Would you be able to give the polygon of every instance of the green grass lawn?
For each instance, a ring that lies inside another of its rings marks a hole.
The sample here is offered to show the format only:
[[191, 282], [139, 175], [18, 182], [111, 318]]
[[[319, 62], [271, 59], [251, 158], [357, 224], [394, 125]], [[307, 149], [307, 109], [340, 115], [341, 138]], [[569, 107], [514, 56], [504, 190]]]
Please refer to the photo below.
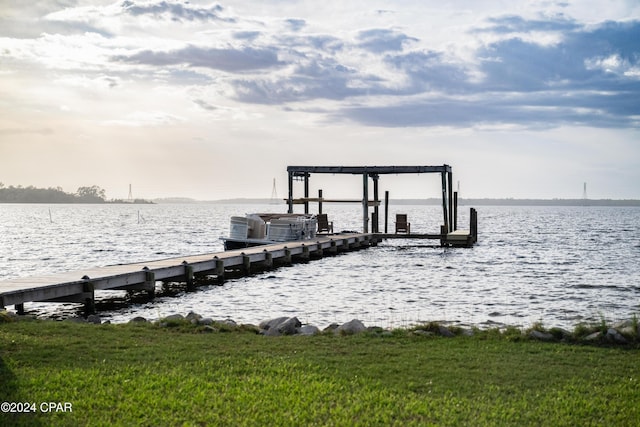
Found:
[[[0, 425], [182, 426], [216, 425], [289, 426], [312, 425], [332, 426], [373, 425], [460, 425], [637, 426], [640, 419], [640, 351], [637, 346], [609, 347], [540, 342], [524, 339], [511, 340], [498, 333], [452, 338], [416, 336], [402, 330], [383, 336], [366, 333], [354, 336], [266, 337], [249, 332], [203, 333], [194, 327], [161, 328], [154, 325], [94, 325], [47, 321], [20, 321], [0, 324], [0, 402], [35, 402], [36, 413], [0, 413]], [[72, 412], [50, 412], [48, 402], [71, 404]]]

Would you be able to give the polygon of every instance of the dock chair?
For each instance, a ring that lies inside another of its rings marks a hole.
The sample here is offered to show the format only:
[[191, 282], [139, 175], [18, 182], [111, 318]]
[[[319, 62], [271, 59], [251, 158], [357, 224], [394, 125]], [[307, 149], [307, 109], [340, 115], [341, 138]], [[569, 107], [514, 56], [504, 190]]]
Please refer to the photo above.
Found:
[[318, 233], [326, 232], [329, 233], [333, 233], [333, 222], [329, 222], [327, 214], [319, 214], [316, 216], [318, 229], [317, 230]]
[[407, 214], [396, 214], [395, 231], [396, 235], [398, 233], [405, 233], [410, 234], [410, 224], [407, 219]]

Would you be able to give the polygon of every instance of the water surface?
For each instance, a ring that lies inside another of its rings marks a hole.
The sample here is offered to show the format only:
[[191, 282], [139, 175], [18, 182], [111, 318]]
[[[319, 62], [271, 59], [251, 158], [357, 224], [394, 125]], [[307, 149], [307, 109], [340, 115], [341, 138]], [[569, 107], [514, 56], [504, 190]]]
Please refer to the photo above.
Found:
[[[630, 318], [640, 310], [640, 207], [514, 207], [479, 207], [479, 242], [473, 249], [441, 248], [426, 240], [389, 240], [375, 247], [228, 281], [223, 286], [209, 285], [189, 294], [185, 292], [100, 313], [113, 322], [125, 322], [136, 315], [154, 319], [174, 313], [185, 314], [191, 310], [215, 318], [232, 318], [238, 322], [257, 323], [267, 318], [290, 315], [320, 327], [357, 318], [372, 326], [399, 327], [430, 320], [479, 325], [506, 324], [524, 326], [540, 321], [549, 326], [571, 327], [580, 322], [613, 321]], [[229, 216], [260, 211], [285, 211], [285, 206], [197, 205], [0, 205], [0, 279], [78, 270], [84, 268], [222, 251], [220, 236], [227, 234]], [[413, 232], [437, 232], [442, 215], [438, 206], [391, 206], [390, 219], [398, 212], [408, 213]], [[324, 205], [337, 230], [361, 230], [361, 210], [354, 206]], [[72, 304], [28, 303], [25, 309], [41, 317], [62, 317], [77, 314], [79, 306]], [[468, 208], [462, 206], [459, 223], [468, 223]]]

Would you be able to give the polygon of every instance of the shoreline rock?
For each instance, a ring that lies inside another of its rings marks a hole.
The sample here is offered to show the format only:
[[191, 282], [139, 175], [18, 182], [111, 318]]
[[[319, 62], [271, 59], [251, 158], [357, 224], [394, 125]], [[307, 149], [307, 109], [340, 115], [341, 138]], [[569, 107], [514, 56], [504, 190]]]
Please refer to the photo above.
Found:
[[[265, 336], [311, 336], [320, 334], [351, 335], [366, 333], [382, 337], [395, 335], [391, 330], [375, 326], [366, 326], [360, 319], [353, 319], [342, 324], [333, 323], [322, 329], [312, 324], [304, 324], [296, 317], [285, 316], [264, 320], [257, 325], [249, 324], [238, 325], [233, 319], [227, 318], [218, 320], [190, 311], [186, 316], [178, 313], [172, 314], [154, 321], [138, 316], [131, 318], [128, 324], [155, 324], [161, 327], [171, 327], [191, 324], [204, 332], [250, 331]], [[590, 327], [578, 325], [574, 333], [562, 328], [543, 328], [539, 325], [535, 325], [528, 329], [520, 329], [520, 338], [546, 342], [566, 342], [611, 345], [628, 345], [640, 343], [640, 323], [636, 318], [608, 327], [594, 324]], [[483, 330], [476, 327], [464, 327], [449, 326], [436, 322], [430, 322], [403, 329], [414, 336], [454, 338], [460, 336], [472, 336]], [[99, 315], [95, 314], [85, 317], [73, 317], [64, 320], [66, 321], [99, 325], [112, 323], [108, 320], [103, 321]], [[21, 316], [3, 309], [0, 313], [0, 323], [24, 320], [35, 320], [34, 316]], [[518, 328], [503, 328], [503, 331], [513, 337], [513, 331]]]

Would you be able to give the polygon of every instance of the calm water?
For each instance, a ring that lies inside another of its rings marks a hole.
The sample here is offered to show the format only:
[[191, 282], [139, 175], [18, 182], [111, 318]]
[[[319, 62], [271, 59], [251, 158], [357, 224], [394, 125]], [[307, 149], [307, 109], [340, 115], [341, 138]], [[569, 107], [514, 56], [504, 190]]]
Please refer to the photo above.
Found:
[[[481, 326], [499, 324], [526, 326], [541, 320], [547, 326], [571, 327], [580, 322], [625, 320], [640, 312], [640, 208], [596, 207], [479, 207], [479, 243], [472, 249], [443, 249], [428, 241], [393, 240], [376, 247], [225, 282], [223, 286], [205, 286], [195, 292], [157, 298], [151, 302], [134, 304], [100, 314], [114, 322], [125, 322], [136, 315], [154, 319], [174, 313], [185, 314], [191, 310], [215, 318], [232, 318], [238, 322], [257, 323], [271, 317], [290, 315], [320, 327], [357, 318], [372, 326], [399, 327], [434, 320]], [[90, 267], [221, 251], [220, 236], [227, 234], [229, 216], [258, 211], [285, 211], [285, 206], [211, 205], [0, 205], [0, 279], [75, 270]], [[390, 219], [398, 212], [408, 213], [414, 232], [437, 232], [441, 218], [439, 206], [399, 206], [390, 208]], [[337, 230], [361, 230], [360, 210], [356, 206], [325, 206]], [[43, 317], [62, 317], [77, 314], [77, 304], [26, 304], [27, 311]], [[468, 208], [462, 207], [460, 224], [468, 224]], [[101, 293], [97, 295], [120, 296], [124, 293]]]

